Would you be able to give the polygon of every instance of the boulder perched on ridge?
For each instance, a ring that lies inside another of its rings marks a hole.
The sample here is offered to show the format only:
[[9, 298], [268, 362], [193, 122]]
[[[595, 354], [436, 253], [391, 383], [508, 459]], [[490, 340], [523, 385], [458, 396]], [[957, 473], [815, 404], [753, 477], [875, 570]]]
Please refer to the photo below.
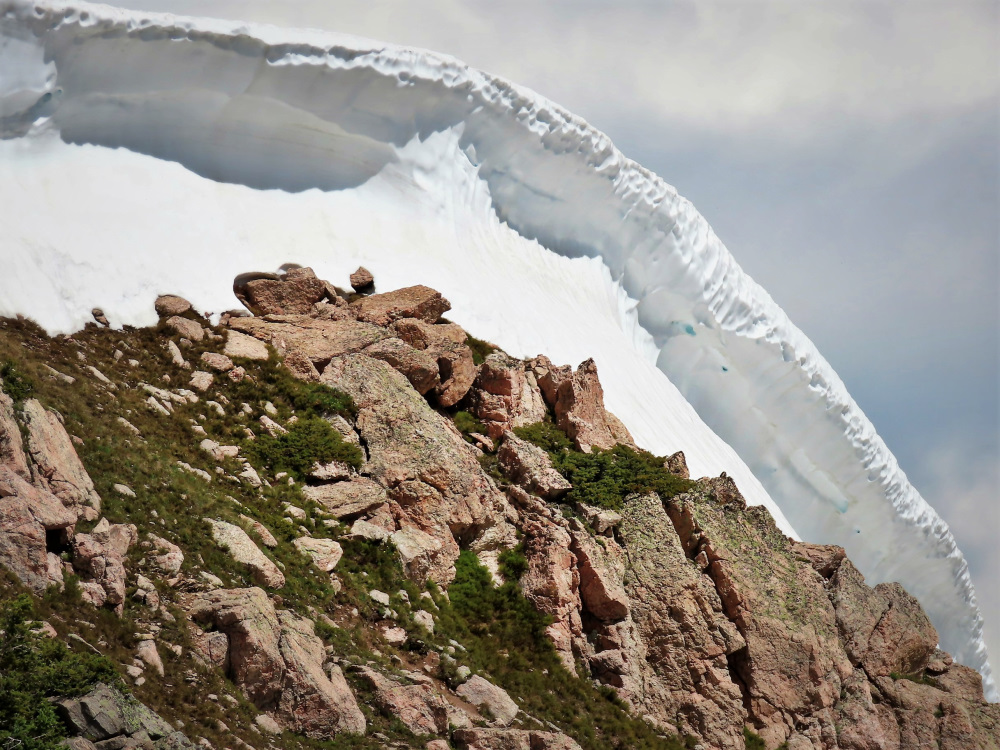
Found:
[[372, 295], [355, 301], [350, 304], [358, 320], [385, 327], [402, 318], [415, 318], [434, 324], [452, 305], [437, 291], [426, 286], [418, 285], [385, 293]]
[[357, 293], [374, 287], [374, 277], [369, 270], [362, 266], [349, 276], [349, 280], [352, 287]]
[[326, 284], [318, 278], [310, 267], [289, 269], [284, 275], [277, 278], [260, 278], [247, 281], [237, 295], [241, 302], [256, 315], [265, 315], [306, 314], [311, 312], [314, 304], [326, 296]]
[[179, 316], [191, 310], [193, 305], [187, 300], [182, 297], [175, 295], [160, 295], [155, 301], [154, 306], [157, 313], [160, 317]]

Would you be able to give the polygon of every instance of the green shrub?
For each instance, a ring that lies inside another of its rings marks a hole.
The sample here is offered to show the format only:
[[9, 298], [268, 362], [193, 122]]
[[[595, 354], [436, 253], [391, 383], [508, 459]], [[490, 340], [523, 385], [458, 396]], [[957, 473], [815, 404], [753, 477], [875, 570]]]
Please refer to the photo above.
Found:
[[257, 363], [244, 361], [247, 377], [237, 384], [231, 385], [230, 398], [235, 401], [258, 402], [270, 399], [281, 411], [294, 410], [301, 416], [331, 416], [338, 413], [351, 421], [356, 414], [356, 407], [350, 395], [321, 383], [310, 383], [295, 378], [286, 367], [278, 366], [281, 362], [275, 353], [268, 361]]
[[555, 468], [574, 486], [565, 498], [571, 502], [581, 502], [597, 507], [620, 510], [627, 495], [655, 492], [665, 499], [690, 489], [694, 485], [691, 481], [675, 476], [663, 467], [664, 460], [647, 452], [619, 445], [607, 451], [595, 450], [589, 454], [567, 451], [553, 456]]
[[330, 416], [337, 414], [350, 418], [356, 416], [356, 407], [351, 396], [321, 383], [311, 383], [299, 381], [292, 381], [287, 384], [283, 383], [279, 390], [283, 392], [293, 407], [298, 411], [307, 415], [322, 416]]
[[479, 339], [467, 334], [466, 344], [472, 351], [474, 363], [478, 366], [484, 362], [486, 357], [499, 349], [495, 345]]
[[343, 440], [342, 436], [326, 421], [318, 417], [312, 416], [300, 419], [289, 428], [288, 432], [274, 437], [263, 433], [253, 441], [246, 441], [244, 451], [251, 461], [268, 469], [273, 473], [285, 471], [300, 480], [305, 480], [315, 463], [324, 464], [334, 460], [341, 461], [359, 469], [363, 458], [360, 448]]
[[477, 433], [486, 434], [486, 427], [483, 423], [470, 413], [466, 411], [458, 411], [454, 416], [454, 423], [457, 429], [464, 434]]
[[463, 550], [456, 562], [456, 577], [448, 592], [453, 606], [476, 630], [493, 635], [501, 642], [515, 648], [548, 651], [553, 647], [545, 635], [545, 629], [551, 622], [551, 618], [541, 613], [524, 597], [516, 580], [510, 580], [499, 587], [494, 587], [492, 576], [471, 550]]
[[17, 405], [31, 397], [34, 387], [30, 379], [20, 371], [16, 364], [11, 360], [6, 360], [0, 367], [0, 378], [3, 390]]
[[571, 441], [555, 424], [544, 421], [514, 429], [516, 435], [546, 450], [552, 459], [553, 465], [574, 487], [565, 498], [570, 502], [581, 502], [598, 507], [619, 510], [628, 495], [655, 492], [665, 499], [690, 489], [694, 482], [677, 477], [664, 468], [665, 459], [644, 451], [620, 445], [605, 451], [597, 449], [588, 454], [575, 450]]
[[31, 598], [24, 594], [0, 603], [0, 737], [4, 738], [6, 747], [15, 747], [25, 750], [55, 750], [66, 733], [66, 729], [56, 715], [53, 706], [47, 699], [56, 696], [74, 696], [86, 693], [97, 682], [117, 682], [114, 665], [104, 657], [93, 654], [71, 652], [61, 640], [43, 637], [32, 630], [30, 623], [34, 614]]
[[453, 605], [462, 615], [478, 624], [489, 624], [496, 618], [497, 596], [490, 573], [479, 561], [475, 554], [468, 550], [462, 550], [456, 563], [456, 577], [449, 590], [449, 596]]
[[767, 750], [764, 740], [757, 734], [744, 726], [743, 733], [746, 750]]
[[937, 680], [927, 675], [924, 671], [916, 673], [908, 673], [890, 672], [890, 678], [895, 681], [902, 679], [910, 681], [919, 684], [928, 685], [934, 687], [938, 686]]
[[527, 559], [523, 551], [523, 545], [519, 544], [513, 549], [503, 550], [500, 554], [498, 559], [500, 572], [506, 581], [519, 581], [527, 570], [528, 566]]
[[534, 444], [550, 453], [557, 453], [573, 449], [573, 444], [563, 431], [551, 422], [543, 421], [526, 426], [515, 428], [514, 432], [516, 436]]

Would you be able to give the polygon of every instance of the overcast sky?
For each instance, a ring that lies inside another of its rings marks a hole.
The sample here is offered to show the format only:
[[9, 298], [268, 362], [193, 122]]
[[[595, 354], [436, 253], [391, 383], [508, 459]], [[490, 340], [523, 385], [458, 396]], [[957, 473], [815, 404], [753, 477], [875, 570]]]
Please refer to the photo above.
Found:
[[441, 51], [536, 90], [606, 131], [624, 153], [661, 175], [697, 206], [745, 269], [764, 286], [834, 366], [921, 493], [948, 520], [973, 570], [995, 668], [1000, 660], [1000, 227], [1000, 0], [989, 2], [680, 2], [456, 2], [449, 0], [350, 3], [331, 0], [129, 0], [123, 5], [333, 30]]

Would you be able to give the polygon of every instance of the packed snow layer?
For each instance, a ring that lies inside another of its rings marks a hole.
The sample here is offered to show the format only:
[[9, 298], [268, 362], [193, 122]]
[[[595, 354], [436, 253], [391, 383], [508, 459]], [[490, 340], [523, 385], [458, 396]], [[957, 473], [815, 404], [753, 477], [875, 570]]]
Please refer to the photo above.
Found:
[[442, 290], [455, 306], [451, 318], [518, 355], [544, 352], [565, 363], [596, 357], [610, 404], [645, 447], [661, 453], [684, 448], [695, 474], [730, 473], [751, 502], [767, 504], [784, 530], [812, 541], [842, 544], [871, 583], [896, 579], [919, 598], [941, 634], [942, 646], [983, 674], [989, 695], [995, 699], [979, 613], [965, 561], [945, 523], [920, 497], [830, 366], [769, 296], [744, 273], [695, 208], [655, 175], [622, 156], [602, 133], [534, 93], [440, 55], [343, 36], [129, 12], [95, 4], [40, 5], [0, 0], [0, 314], [26, 313], [51, 331], [75, 331], [101, 306], [113, 324], [153, 322], [151, 299], [160, 292], [182, 293], [200, 309], [218, 312], [234, 305], [229, 281], [236, 273], [300, 262], [339, 283], [358, 262], [372, 268], [382, 289], [422, 282]]

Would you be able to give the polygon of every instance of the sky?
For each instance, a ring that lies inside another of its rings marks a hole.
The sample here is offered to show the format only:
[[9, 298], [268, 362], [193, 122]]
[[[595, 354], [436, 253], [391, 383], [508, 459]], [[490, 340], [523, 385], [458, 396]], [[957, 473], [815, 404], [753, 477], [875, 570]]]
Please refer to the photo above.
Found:
[[919, 491], [948, 522], [968, 560], [984, 615], [994, 667], [1000, 658], [1000, 323], [1000, 1], [837, 2], [644, 2], [581, 0], [570, 2], [458, 2], [454, 0], [343, 2], [333, 0], [123, 0], [128, 7], [328, 29], [442, 52], [531, 88], [574, 112], [608, 134], [624, 153], [669, 181], [701, 211], [744, 269], [772, 295], [836, 369]]

